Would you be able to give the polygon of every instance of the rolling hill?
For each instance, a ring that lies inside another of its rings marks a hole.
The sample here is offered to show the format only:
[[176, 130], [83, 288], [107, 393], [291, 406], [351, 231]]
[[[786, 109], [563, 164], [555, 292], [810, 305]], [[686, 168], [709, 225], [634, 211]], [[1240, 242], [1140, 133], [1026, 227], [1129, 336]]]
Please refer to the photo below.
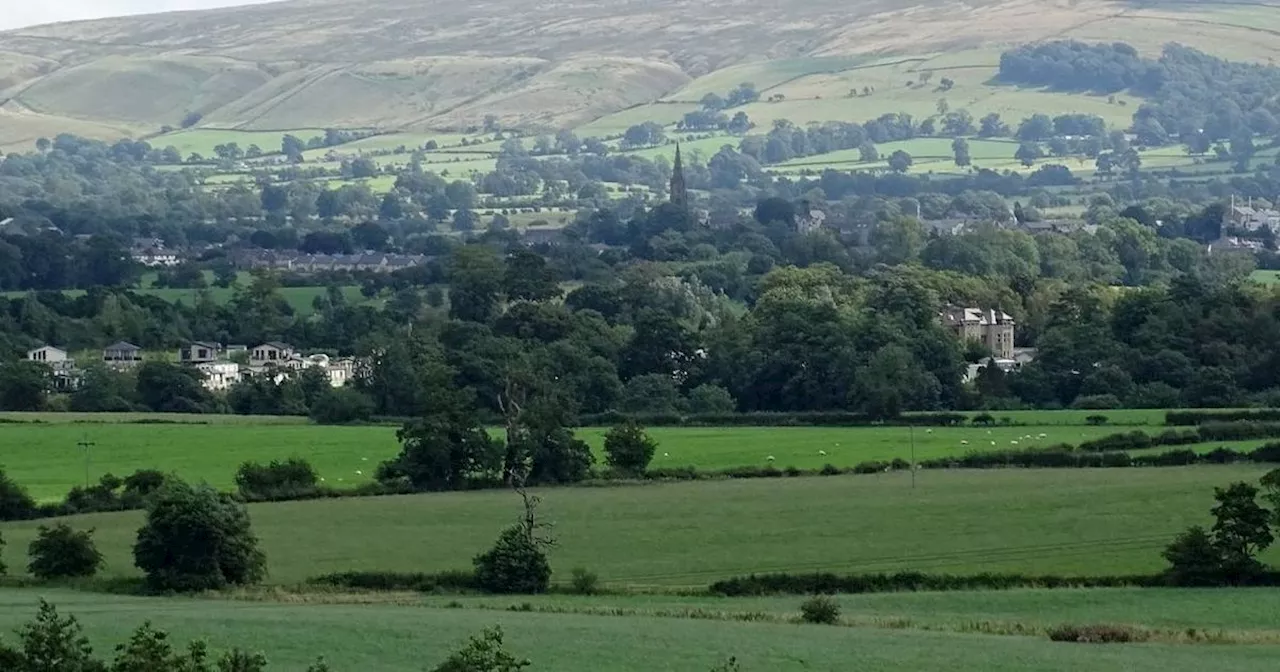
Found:
[[[745, 80], [786, 102], [753, 104], [748, 111], [757, 124], [784, 117], [797, 121], [864, 120], [887, 111], [931, 108], [937, 96], [926, 89], [902, 90], [902, 82], [927, 69], [959, 82], [953, 98], [974, 110], [1018, 113], [1037, 104], [1015, 88], [992, 84], [1001, 47], [1041, 39], [1123, 40], [1149, 52], [1172, 40], [1230, 58], [1269, 61], [1280, 51], [1280, 3], [1092, 0], [869, 0], [778, 3], [761, 0], [635, 0], [608, 3], [580, 0], [533, 4], [508, 0], [451, 3], [440, 0], [292, 0], [245, 7], [57, 24], [0, 33], [0, 148], [27, 147], [36, 138], [66, 131], [100, 138], [153, 135], [197, 112], [202, 127], [262, 131], [334, 127], [423, 132], [475, 127], [491, 114], [507, 125], [581, 128], [585, 133], [612, 134], [639, 120], [674, 121], [707, 91], [723, 92]], [[1125, 118], [1132, 110], [1105, 110], [1106, 102], [1085, 96], [1063, 97], [1057, 108]], [[852, 87], [871, 83], [890, 92], [854, 104], [840, 99]]]

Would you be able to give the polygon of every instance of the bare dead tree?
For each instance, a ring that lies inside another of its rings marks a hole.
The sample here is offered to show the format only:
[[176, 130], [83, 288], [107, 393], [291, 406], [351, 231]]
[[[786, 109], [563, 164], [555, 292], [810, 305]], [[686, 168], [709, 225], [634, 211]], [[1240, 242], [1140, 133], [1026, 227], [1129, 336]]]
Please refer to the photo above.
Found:
[[542, 501], [541, 497], [529, 493], [526, 486], [527, 471], [512, 469], [507, 472], [507, 478], [513, 490], [521, 497], [523, 505], [523, 513], [519, 524], [522, 531], [531, 545], [541, 549], [554, 548], [557, 544], [552, 532], [554, 524], [539, 519], [538, 508]]

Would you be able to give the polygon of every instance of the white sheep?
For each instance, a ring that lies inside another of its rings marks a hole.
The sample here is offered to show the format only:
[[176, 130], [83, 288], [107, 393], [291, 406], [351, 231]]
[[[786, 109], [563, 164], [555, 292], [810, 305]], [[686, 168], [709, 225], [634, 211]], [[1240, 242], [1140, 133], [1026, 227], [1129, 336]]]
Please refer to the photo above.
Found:
[[664, 452], [663, 455], [664, 458], [669, 458], [670, 456], [670, 454], [668, 452]]
[[932, 433], [932, 429], [926, 429], [926, 434], [930, 434]]
[[1016, 440], [1011, 440], [1010, 443], [1012, 445], [1019, 445], [1019, 442]]
[[997, 445], [995, 441], [991, 441], [990, 444], [991, 446], [995, 446]]
[[361, 470], [356, 470], [356, 475], [363, 475], [363, 471]]
[[827, 454], [825, 450], [819, 450], [819, 455], [822, 456], [826, 456]]
[[961, 445], [968, 445], [969, 442], [966, 440], [962, 440], [961, 443]]
[[771, 455], [767, 457], [767, 461], [769, 462], [773, 462], [775, 461], [775, 457]]

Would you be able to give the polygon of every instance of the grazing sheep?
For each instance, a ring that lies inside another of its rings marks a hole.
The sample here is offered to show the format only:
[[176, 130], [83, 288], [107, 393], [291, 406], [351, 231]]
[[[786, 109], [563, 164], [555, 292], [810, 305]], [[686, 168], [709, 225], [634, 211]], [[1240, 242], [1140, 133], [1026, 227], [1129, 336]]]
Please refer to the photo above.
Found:
[[767, 457], [767, 461], [769, 462], [773, 462], [775, 461], [775, 457], [771, 455]]
[[995, 446], [997, 445], [995, 441], [991, 441], [990, 444], [991, 446]]
[[663, 454], [664, 459], [670, 457], [669, 453], [665, 452]]
[[932, 433], [932, 429], [926, 429], [926, 434], [930, 434]]
[[825, 450], [819, 450], [819, 455], [822, 456], [826, 456], [827, 454]]
[[369, 458], [365, 457], [362, 457], [362, 461], [366, 461], [367, 462]]
[[1047, 434], [1043, 433], [1041, 433], [1040, 435], [1039, 433], [1039, 438], [1042, 439], [1047, 438]]
[[363, 471], [361, 470], [356, 470], [355, 474], [356, 473], [358, 475], [363, 475]]
[[962, 440], [961, 443], [961, 445], [968, 445], [969, 442], [966, 440]]
[[1016, 440], [1011, 440], [1010, 443], [1012, 445], [1019, 445], [1019, 442]]

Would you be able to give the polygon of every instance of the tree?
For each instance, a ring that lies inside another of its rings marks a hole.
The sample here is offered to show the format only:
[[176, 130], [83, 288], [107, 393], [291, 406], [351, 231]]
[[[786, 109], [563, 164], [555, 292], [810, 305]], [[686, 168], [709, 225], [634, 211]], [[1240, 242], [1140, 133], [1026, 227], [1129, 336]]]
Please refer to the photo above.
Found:
[[924, 246], [925, 234], [923, 225], [916, 219], [909, 217], [898, 217], [891, 220], [878, 222], [871, 232], [869, 241], [876, 251], [880, 262], [892, 265], [902, 264], [917, 259]]
[[92, 648], [77, 619], [73, 616], [61, 617], [53, 605], [41, 599], [38, 613], [35, 620], [24, 625], [19, 631], [19, 649], [11, 649], [0, 643], [0, 667], [17, 672], [106, 672], [106, 666], [92, 658]]
[[10, 478], [4, 471], [0, 469], [0, 521], [26, 520], [34, 516], [37, 508], [34, 500], [25, 489]]
[[206, 485], [193, 486], [176, 479], [170, 479], [154, 495], [147, 509], [145, 524], [138, 532], [134, 549], [135, 565], [145, 573], [148, 585], [154, 590], [183, 592], [220, 589], [230, 585], [254, 584], [265, 575], [266, 560], [252, 531], [248, 513], [244, 505]]
[[1256, 557], [1275, 541], [1270, 530], [1271, 512], [1256, 503], [1258, 489], [1248, 483], [1236, 482], [1225, 488], [1214, 488], [1217, 505], [1211, 510], [1215, 520], [1210, 532], [1195, 526], [1182, 533], [1162, 554], [1171, 563], [1166, 577], [1176, 585], [1247, 585], [1265, 571], [1265, 567]]
[[1274, 540], [1269, 528], [1271, 512], [1256, 503], [1258, 488], [1245, 482], [1236, 482], [1224, 489], [1215, 488], [1215, 498], [1218, 503], [1211, 511], [1215, 518], [1212, 530], [1215, 545], [1221, 553], [1224, 573], [1231, 583], [1244, 582], [1263, 571], [1264, 567], [1257, 559], [1258, 555], [1269, 547]]
[[998, 113], [990, 113], [981, 119], [978, 133], [979, 137], [985, 138], [996, 137], [1005, 137], [1010, 134], [1010, 130], [1007, 124], [1004, 123]]
[[879, 153], [875, 145], [870, 142], [865, 142], [859, 146], [859, 161], [865, 163], [878, 161], [880, 157]]
[[51, 384], [51, 371], [44, 363], [31, 361], [18, 361], [0, 364], [0, 409], [10, 411], [40, 411], [45, 409], [47, 391]]
[[158, 412], [191, 413], [204, 413], [216, 410], [216, 405], [210, 393], [204, 386], [203, 375], [198, 370], [164, 362], [150, 361], [138, 366], [136, 388], [138, 397], [142, 403], [152, 410]]
[[888, 161], [888, 165], [891, 170], [900, 173], [906, 173], [913, 164], [913, 160], [910, 154], [902, 150], [896, 150], [891, 155]]
[[956, 138], [952, 143], [952, 148], [954, 155], [954, 161], [956, 166], [965, 167], [971, 165], [970, 147], [968, 141], [963, 138]]
[[492, 250], [480, 245], [468, 245], [457, 248], [453, 253], [449, 266], [450, 297], [450, 316], [456, 319], [483, 322], [489, 321], [497, 311], [503, 280], [503, 263]]
[[503, 276], [503, 289], [509, 300], [542, 301], [557, 298], [562, 294], [554, 270], [548, 266], [544, 257], [526, 249], [520, 249], [511, 254], [506, 261], [506, 267]]
[[730, 392], [724, 388], [713, 384], [703, 384], [690, 391], [688, 395], [688, 408], [691, 413], [700, 414], [726, 414], [734, 412], [737, 405]]
[[309, 407], [309, 417], [318, 424], [329, 425], [337, 425], [367, 422], [372, 416], [375, 410], [373, 401], [361, 391], [344, 387], [335, 389], [326, 389]]
[[431, 672], [518, 672], [531, 664], [528, 660], [518, 659], [506, 652], [504, 648], [504, 636], [500, 626], [485, 630], [479, 637], [472, 637], [465, 648], [454, 653]]
[[1038, 143], [1032, 142], [1022, 142], [1015, 154], [1014, 158], [1027, 167], [1034, 165], [1035, 161], [1045, 156], [1043, 150]]
[[483, 591], [499, 594], [537, 594], [546, 592], [550, 582], [551, 568], [546, 556], [542, 549], [543, 543], [524, 525], [513, 525], [502, 532], [493, 548], [475, 557], [474, 562], [477, 583]]
[[61, 522], [52, 526], [39, 526], [37, 538], [29, 545], [30, 562], [28, 566], [28, 572], [39, 579], [46, 580], [58, 578], [89, 577], [93, 576], [104, 562], [103, 556], [97, 549], [92, 538], [93, 530], [76, 531]]
[[604, 448], [607, 462], [610, 467], [623, 473], [639, 476], [644, 473], [653, 457], [658, 444], [645, 431], [641, 426], [631, 421], [611, 428], [605, 437]]
[[418, 490], [441, 490], [464, 489], [475, 483], [497, 483], [503, 464], [503, 447], [494, 442], [481, 424], [469, 413], [458, 409], [433, 413], [421, 419], [408, 423], [398, 431], [397, 436], [402, 445], [401, 454], [395, 459], [380, 466], [378, 477], [380, 481], [392, 481], [402, 478]]

